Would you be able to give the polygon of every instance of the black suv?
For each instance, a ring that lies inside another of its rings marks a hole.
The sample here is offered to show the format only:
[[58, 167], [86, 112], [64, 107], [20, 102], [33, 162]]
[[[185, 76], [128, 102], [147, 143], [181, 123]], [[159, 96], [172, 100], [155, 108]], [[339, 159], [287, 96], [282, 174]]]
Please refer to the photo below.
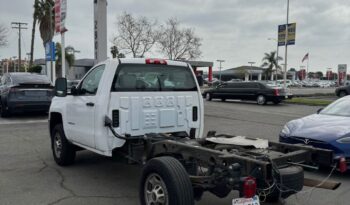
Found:
[[30, 111], [38, 111], [47, 112], [49, 109], [53, 95], [54, 95], [53, 88], [50, 81], [46, 76], [37, 74], [29, 73], [18, 72], [16, 73], [7, 73], [1, 78], [0, 85], [0, 113], [1, 117], [9, 117], [13, 113], [17, 112]]
[[263, 83], [259, 82], [240, 82], [238, 83], [228, 83], [222, 84], [212, 89], [207, 90], [203, 92], [203, 96], [209, 101], [212, 99], [220, 99], [224, 102], [226, 99], [230, 99], [251, 100], [256, 101], [260, 105], [265, 105], [269, 101], [273, 102], [274, 104], [278, 104], [287, 98], [292, 98], [292, 96], [285, 93], [284, 89], [279, 88], [275, 87], [271, 87]]
[[335, 93], [338, 97], [345, 97], [343, 96], [349, 95], [350, 91], [350, 85], [345, 85], [347, 86], [343, 86], [336, 88]]

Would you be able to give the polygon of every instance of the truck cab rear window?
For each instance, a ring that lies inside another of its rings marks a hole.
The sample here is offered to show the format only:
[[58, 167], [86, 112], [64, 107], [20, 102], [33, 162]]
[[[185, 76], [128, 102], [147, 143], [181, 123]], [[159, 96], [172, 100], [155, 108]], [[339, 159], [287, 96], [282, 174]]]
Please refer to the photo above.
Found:
[[174, 66], [165, 65], [145, 64], [123, 64], [118, 67], [114, 78], [112, 87], [112, 91], [136, 92], [145, 91], [197, 91], [197, 87], [193, 76], [190, 69], [188, 67]]

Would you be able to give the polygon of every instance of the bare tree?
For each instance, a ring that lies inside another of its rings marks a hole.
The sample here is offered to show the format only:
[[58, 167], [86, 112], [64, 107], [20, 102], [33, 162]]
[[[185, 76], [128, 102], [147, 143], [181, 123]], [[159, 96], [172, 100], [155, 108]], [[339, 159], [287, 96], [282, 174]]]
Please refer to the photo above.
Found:
[[135, 57], [142, 57], [152, 48], [156, 41], [158, 36], [157, 32], [155, 28], [156, 28], [157, 21], [151, 21], [145, 17], [141, 17], [137, 18], [125, 12], [117, 19], [116, 25], [118, 29], [118, 33], [113, 39], [113, 44], [119, 48], [123, 53], [127, 54], [131, 53]]
[[7, 38], [8, 30], [4, 25], [0, 25], [0, 47], [2, 47], [6, 45], [7, 45], [8, 41], [7, 43]]
[[193, 59], [198, 58], [201, 54], [200, 48], [201, 44], [201, 39], [195, 35], [193, 28], [187, 28], [181, 29], [179, 21], [175, 18], [171, 18], [167, 21], [165, 26], [161, 26], [160, 31], [161, 29], [160, 37], [158, 41], [160, 50], [163, 53], [170, 59]]

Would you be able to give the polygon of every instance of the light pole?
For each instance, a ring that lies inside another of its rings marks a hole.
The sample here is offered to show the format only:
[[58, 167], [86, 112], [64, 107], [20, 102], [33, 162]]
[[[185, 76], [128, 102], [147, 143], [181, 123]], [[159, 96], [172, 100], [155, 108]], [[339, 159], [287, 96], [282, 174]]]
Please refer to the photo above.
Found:
[[222, 63], [226, 61], [224, 60], [217, 60], [218, 63], [219, 61], [219, 80], [221, 84], [221, 75]]
[[251, 75], [253, 64], [255, 64], [255, 62], [248, 62], [249, 65], [250, 63], [251, 71], [249, 72], [250, 78], [251, 81], [252, 79], [252, 73]]
[[287, 61], [288, 45], [288, 32], [289, 16], [289, 0], [287, 0], [287, 19], [286, 26], [285, 45], [285, 57], [284, 74], [283, 76], [284, 80], [284, 88], [286, 91], [286, 87], [287, 71]]
[[[276, 51], [276, 67], [277, 65], [276, 69], [276, 73], [277, 75], [277, 71], [279, 62], [279, 50], [278, 39], [274, 38], [268, 38], [268, 40], [272, 40], [276, 41], [277, 46]], [[271, 80], [275, 79], [273, 77], [273, 75], [274, 75], [272, 72], [272, 79]]]

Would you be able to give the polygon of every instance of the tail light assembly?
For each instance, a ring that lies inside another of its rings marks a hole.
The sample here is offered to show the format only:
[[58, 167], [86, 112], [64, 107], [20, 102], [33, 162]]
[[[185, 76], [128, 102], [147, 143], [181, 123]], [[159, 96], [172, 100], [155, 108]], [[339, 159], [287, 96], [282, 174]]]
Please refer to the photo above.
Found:
[[274, 96], [279, 96], [280, 94], [278, 89], [274, 89]]
[[339, 172], [344, 173], [347, 171], [347, 165], [345, 157], [340, 157], [339, 160], [338, 169], [339, 167]]
[[257, 187], [256, 180], [254, 177], [249, 177], [251, 176], [247, 177], [246, 177], [243, 182], [243, 187], [242, 192], [244, 197], [247, 198], [251, 198], [255, 196], [256, 194]]

